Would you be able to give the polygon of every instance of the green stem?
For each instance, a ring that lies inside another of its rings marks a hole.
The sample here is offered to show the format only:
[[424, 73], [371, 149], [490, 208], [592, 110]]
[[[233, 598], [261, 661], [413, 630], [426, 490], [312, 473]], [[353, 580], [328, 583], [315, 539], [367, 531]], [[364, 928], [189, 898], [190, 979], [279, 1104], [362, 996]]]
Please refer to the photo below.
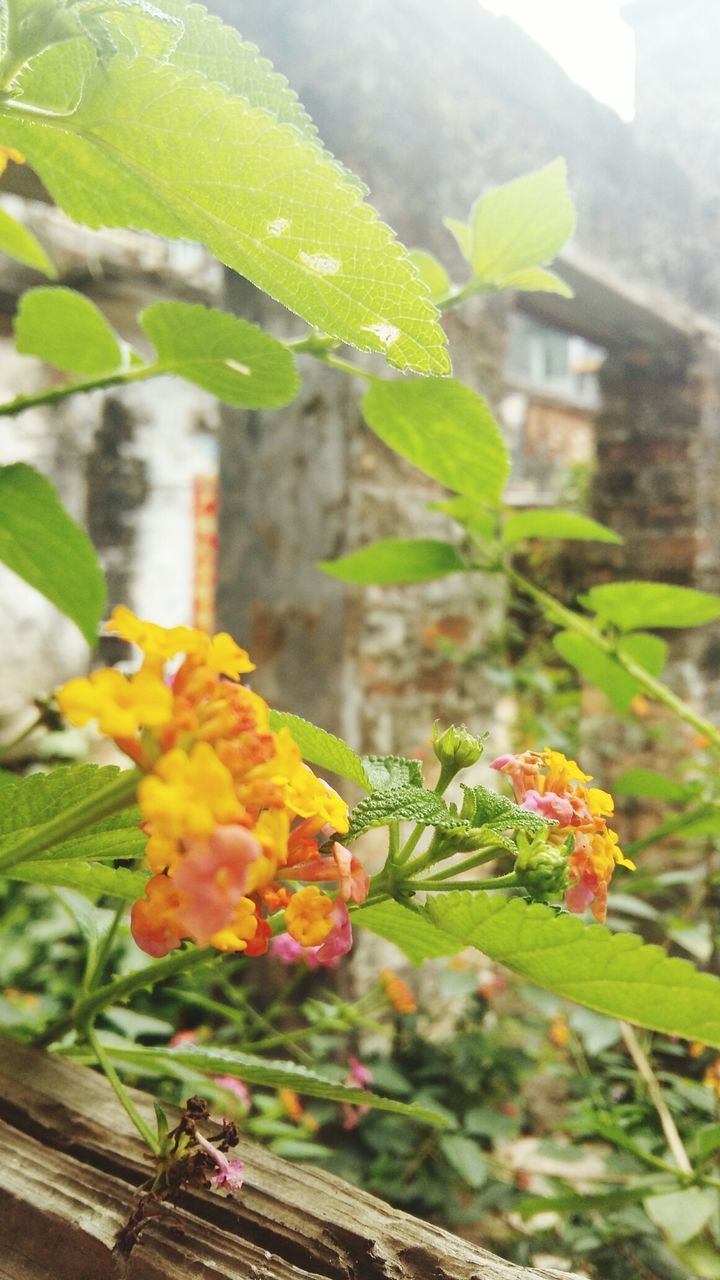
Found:
[[518, 882], [516, 872], [512, 872], [503, 876], [481, 880], [440, 880], [436, 881], [431, 878], [416, 880], [408, 880], [404, 882], [407, 887], [417, 890], [424, 890], [430, 892], [439, 892], [459, 890], [468, 890], [475, 891], [514, 887]]
[[163, 367], [158, 364], [153, 364], [116, 372], [116, 373], [64, 384], [46, 389], [29, 395], [15, 397], [12, 401], [0, 403], [0, 416], [15, 416], [33, 407], [58, 403], [78, 393], [88, 392], [143, 380], [166, 373], [173, 373], [172, 369]]
[[78, 1001], [70, 1013], [52, 1024], [38, 1039], [37, 1044], [41, 1047], [45, 1047], [64, 1036], [67, 1032], [94, 1018], [104, 1009], [128, 997], [138, 990], [151, 987], [159, 982], [207, 962], [211, 959], [218, 960], [223, 955], [211, 948], [199, 948], [191, 947], [174, 953], [139, 970], [119, 978], [84, 996]]
[[398, 865], [405, 865], [428, 827], [418, 824], [413, 831], [399, 852], [396, 861]]
[[102, 940], [94, 962], [88, 974], [85, 990], [90, 991], [96, 988], [98, 983], [101, 979], [117, 934], [118, 929], [127, 909], [126, 901], [120, 901], [117, 907], [112, 920]]
[[92, 1026], [88, 1024], [85, 1028], [85, 1033], [98, 1063], [113, 1089], [117, 1097], [133, 1124], [149, 1147], [155, 1156], [160, 1153], [160, 1145], [158, 1139], [140, 1115], [110, 1060], [104, 1048], [98, 1039]]
[[496, 860], [504, 852], [508, 852], [502, 847], [494, 845], [478, 850], [471, 856], [459, 862], [433, 873], [433, 879], [442, 880], [452, 876], [460, 874], [490, 861]]
[[605, 636], [592, 622], [564, 606], [508, 565], [505, 570], [508, 578], [518, 590], [537, 602], [548, 620], [584, 636], [625, 670], [644, 690], [651, 698], [665, 706], [682, 720], [708, 739], [716, 749], [720, 750], [720, 728], [696, 713], [664, 684], [649, 673], [639, 664], [622, 652], [614, 641]]
[[397, 860], [400, 850], [400, 825], [398, 821], [394, 821], [389, 824], [388, 831], [388, 862], [393, 863]]
[[108, 816], [125, 808], [134, 800], [138, 782], [142, 775], [140, 770], [133, 768], [122, 772], [102, 790], [93, 792], [90, 796], [65, 809], [47, 822], [30, 828], [16, 840], [12, 848], [0, 857], [0, 872], [32, 858]]

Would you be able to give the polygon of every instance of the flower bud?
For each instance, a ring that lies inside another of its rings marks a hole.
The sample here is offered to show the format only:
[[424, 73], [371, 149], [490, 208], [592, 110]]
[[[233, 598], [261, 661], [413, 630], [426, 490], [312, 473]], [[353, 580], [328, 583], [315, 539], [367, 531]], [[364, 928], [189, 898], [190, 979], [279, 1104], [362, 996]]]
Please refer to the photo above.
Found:
[[518, 884], [527, 890], [532, 897], [540, 900], [561, 895], [569, 884], [569, 861], [567, 849], [563, 846], [558, 847], [536, 839], [533, 843], [518, 842], [519, 850], [515, 868]]
[[471, 766], [479, 760], [483, 752], [485, 735], [478, 737], [470, 733], [465, 726], [451, 726], [440, 734], [436, 721], [433, 733], [433, 750], [443, 769], [454, 774]]

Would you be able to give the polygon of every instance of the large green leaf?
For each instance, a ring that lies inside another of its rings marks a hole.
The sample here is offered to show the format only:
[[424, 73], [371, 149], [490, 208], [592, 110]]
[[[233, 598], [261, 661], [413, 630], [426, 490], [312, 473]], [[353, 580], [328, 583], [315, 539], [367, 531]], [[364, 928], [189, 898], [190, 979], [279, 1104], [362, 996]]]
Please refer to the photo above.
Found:
[[[88, 38], [52, 48], [29, 62], [17, 82], [18, 96], [0, 106], [2, 138], [24, 152], [54, 199], [73, 219], [91, 226], [127, 226], [169, 237], [201, 241], [219, 258], [322, 331], [364, 350], [381, 352], [398, 368], [444, 375], [450, 366], [436, 310], [408, 255], [334, 161], [312, 139], [201, 74], [147, 57], [120, 55], [101, 62]], [[63, 106], [51, 102], [63, 69]]]
[[75, 890], [94, 899], [102, 894], [132, 901], [142, 897], [147, 881], [147, 873], [105, 866], [101, 863], [71, 862], [41, 860], [23, 862], [4, 873], [9, 879], [71, 889]]
[[368, 905], [353, 911], [352, 916], [353, 925], [361, 926], [397, 946], [418, 967], [428, 960], [453, 955], [463, 949], [464, 944], [441, 929], [430, 919], [422, 908], [412, 909], [393, 900]]
[[352, 920], [396, 944], [416, 965], [428, 958], [452, 954], [466, 946], [475, 946], [486, 955], [550, 992], [607, 1015], [633, 1022], [652, 1030], [720, 1047], [720, 979], [699, 972], [686, 961], [668, 957], [660, 947], [644, 944], [638, 937], [626, 933], [614, 935], [602, 925], [585, 925], [578, 917], [557, 914], [548, 906], [481, 892], [436, 895], [425, 907], [410, 909], [395, 902], [374, 905], [354, 911]]
[[90, 645], [94, 646], [105, 605], [105, 580], [93, 547], [86, 534], [65, 511], [52, 484], [38, 472], [23, 462], [0, 467], [0, 561], [37, 590], [76, 624]]
[[720, 979], [698, 972], [686, 961], [668, 957], [660, 947], [644, 944], [638, 937], [628, 934], [613, 935], [605, 926], [587, 925], [573, 916], [556, 914], [546, 906], [484, 893], [442, 894], [443, 901], [431, 900], [425, 909], [429, 918], [446, 934], [464, 944], [478, 947], [484, 954], [555, 994], [600, 1012], [670, 1035], [676, 1035], [720, 1048]]
[[509, 472], [508, 453], [498, 425], [484, 400], [468, 386], [455, 380], [428, 379], [407, 381], [374, 381], [361, 403], [366, 422], [387, 445], [429, 475], [456, 492], [485, 503], [498, 506]]
[[470, 219], [471, 238], [470, 257], [474, 275], [478, 280], [501, 285], [518, 272], [547, 263], [554, 258], [572, 234], [575, 226], [575, 209], [567, 186], [565, 161], [561, 157], [544, 168], [515, 180], [484, 195], [474, 205]]
[[576, 513], [547, 508], [513, 513], [506, 518], [503, 528], [503, 538], [506, 544], [510, 544], [529, 538], [591, 541], [621, 544], [623, 539], [612, 530], [594, 520]]
[[633, 630], [639, 628], [669, 628], [698, 626], [720, 618], [720, 596], [674, 585], [644, 581], [630, 581], [602, 585], [593, 588], [579, 599], [584, 605], [623, 630]]
[[407, 540], [401, 539], [388, 539], [370, 545], [336, 560], [319, 562], [318, 567], [327, 574], [353, 584], [403, 584], [428, 581], [466, 570], [466, 566], [455, 547], [448, 543], [426, 539]]
[[367, 791], [371, 788], [361, 760], [346, 743], [325, 730], [289, 712], [271, 710], [270, 715], [271, 728], [276, 731], [284, 727], [288, 729], [299, 748], [305, 760], [355, 783]]
[[55, 277], [57, 273], [52, 262], [43, 248], [31, 232], [2, 208], [0, 208], [0, 251], [20, 262], [41, 272], [50, 277]]
[[574, 293], [571, 287], [560, 277], [554, 272], [541, 268], [535, 267], [512, 273], [502, 278], [502, 288], [516, 291], [549, 292], [558, 294], [566, 298], [572, 298]]
[[196, 1046], [160, 1050], [134, 1046], [118, 1046], [114, 1043], [108, 1043], [108, 1050], [116, 1061], [125, 1063], [142, 1071], [144, 1062], [165, 1065], [171, 1070], [173, 1065], [216, 1076], [230, 1073], [249, 1084], [291, 1088], [301, 1094], [393, 1112], [442, 1127], [448, 1124], [444, 1117], [428, 1108], [400, 1102], [374, 1093], [341, 1084], [297, 1063], [274, 1061], [231, 1050]]
[[383, 788], [376, 790], [370, 795], [362, 799], [352, 812], [350, 829], [347, 836], [348, 841], [356, 839], [370, 829], [398, 820], [411, 821], [422, 825], [448, 829], [462, 828], [468, 825], [447, 807], [442, 799], [434, 792], [421, 789], [413, 785]]
[[39, 287], [23, 294], [15, 321], [16, 348], [20, 353], [35, 356], [66, 372], [91, 377], [118, 370], [123, 362], [123, 354], [116, 336], [95, 304], [78, 292], [65, 288]]
[[[609, 654], [599, 647], [589, 638], [572, 631], [558, 632], [553, 639], [554, 646], [563, 658], [578, 670], [582, 677], [602, 690], [618, 712], [625, 713], [636, 696], [642, 692], [643, 686], [633, 677]], [[667, 645], [658, 637], [640, 632], [620, 638], [617, 650], [641, 665], [653, 676], [660, 676], [664, 668], [667, 654]]]

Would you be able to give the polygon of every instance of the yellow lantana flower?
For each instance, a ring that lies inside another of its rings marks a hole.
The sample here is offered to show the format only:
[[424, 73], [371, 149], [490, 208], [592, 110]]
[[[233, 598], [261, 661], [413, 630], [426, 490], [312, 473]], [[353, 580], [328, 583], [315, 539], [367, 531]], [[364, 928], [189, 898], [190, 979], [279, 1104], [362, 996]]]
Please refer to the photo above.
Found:
[[294, 893], [285, 911], [285, 920], [287, 931], [300, 945], [307, 947], [317, 946], [326, 939], [332, 928], [332, 922], [330, 915], [333, 905], [332, 900], [315, 885], [309, 885]]
[[113, 669], [102, 669], [87, 678], [82, 677], [71, 680], [58, 691], [57, 698], [61, 712], [72, 724], [82, 726], [96, 719], [102, 732], [114, 738], [126, 739], [133, 737], [143, 727], [158, 728], [168, 723], [172, 715], [172, 694], [161, 678], [150, 672], [142, 671], [130, 678]]
[[138, 786], [138, 797], [143, 813], [153, 824], [153, 834], [172, 840], [209, 836], [218, 825], [235, 823], [243, 814], [235, 793], [232, 776], [218, 759], [210, 744], [195, 743], [190, 754], [177, 747], [160, 758], [153, 771], [144, 777]]
[[0, 177], [4, 172], [10, 160], [18, 165], [26, 163], [26, 157], [19, 151], [12, 147], [4, 145], [0, 145]]

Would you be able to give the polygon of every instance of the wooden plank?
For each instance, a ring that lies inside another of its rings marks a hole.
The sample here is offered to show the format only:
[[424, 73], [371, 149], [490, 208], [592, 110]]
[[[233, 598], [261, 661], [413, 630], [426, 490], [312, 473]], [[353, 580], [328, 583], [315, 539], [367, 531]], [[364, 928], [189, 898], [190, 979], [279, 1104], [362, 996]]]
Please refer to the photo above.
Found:
[[[147, 1225], [126, 1259], [115, 1250], [115, 1238], [131, 1212], [137, 1187], [150, 1171], [141, 1143], [106, 1081], [94, 1071], [16, 1044], [0, 1040], [0, 1280], [236, 1280], [548, 1280], [559, 1273], [519, 1268], [431, 1225], [415, 1219], [318, 1170], [286, 1162], [261, 1147], [242, 1139], [236, 1152], [246, 1163], [246, 1185], [235, 1201], [199, 1189], [184, 1194], [177, 1208], [166, 1206]], [[137, 1092], [134, 1099], [152, 1123], [152, 1099]]]

